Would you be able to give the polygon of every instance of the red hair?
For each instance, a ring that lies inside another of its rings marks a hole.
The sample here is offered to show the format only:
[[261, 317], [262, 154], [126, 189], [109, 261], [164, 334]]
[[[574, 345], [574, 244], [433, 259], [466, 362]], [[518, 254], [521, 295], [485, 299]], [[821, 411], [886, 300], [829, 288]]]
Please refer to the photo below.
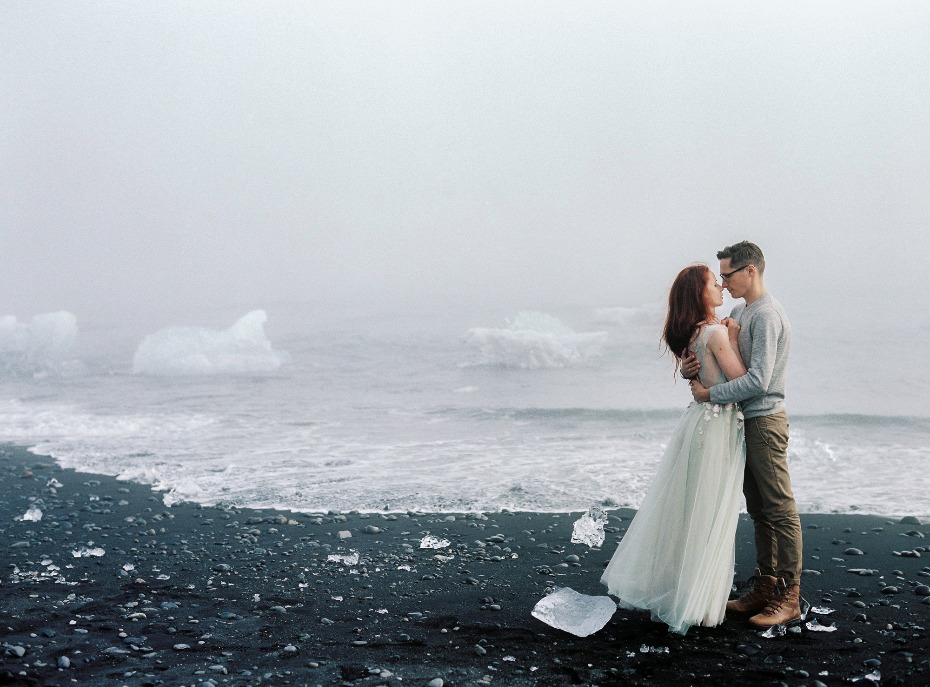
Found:
[[662, 337], [665, 344], [676, 358], [676, 373], [681, 359], [687, 350], [698, 327], [707, 320], [709, 314], [704, 294], [710, 269], [704, 264], [695, 264], [682, 269], [670, 288], [668, 310]]

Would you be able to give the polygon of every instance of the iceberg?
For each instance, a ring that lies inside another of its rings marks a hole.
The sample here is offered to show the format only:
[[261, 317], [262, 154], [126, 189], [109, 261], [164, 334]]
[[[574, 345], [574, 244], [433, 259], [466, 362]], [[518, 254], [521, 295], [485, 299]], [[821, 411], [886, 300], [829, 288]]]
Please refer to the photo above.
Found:
[[200, 327], [168, 327], [146, 337], [136, 350], [133, 361], [133, 372], [137, 374], [158, 375], [194, 375], [267, 373], [278, 369], [290, 359], [286, 352], [274, 350], [264, 331], [267, 314], [259, 309], [245, 315], [224, 332]]
[[605, 626], [616, 611], [616, 603], [608, 596], [590, 596], [579, 593], [570, 588], [566, 587], [557, 590], [541, 599], [532, 610], [532, 616], [551, 626], [580, 637], [586, 637], [596, 632]]
[[520, 312], [508, 328], [472, 328], [467, 334], [466, 343], [479, 351], [478, 364], [528, 369], [560, 368], [585, 363], [593, 357], [600, 355], [603, 346], [607, 339], [607, 332], [577, 333], [552, 316], [538, 312]]
[[582, 543], [592, 548], [599, 547], [603, 544], [605, 537], [604, 527], [607, 523], [608, 517], [605, 511], [597, 506], [593, 506], [579, 519], [574, 523], [571, 539], [571, 543]]
[[13, 315], [0, 317], [0, 373], [10, 376], [21, 375], [43, 375], [67, 372], [69, 363], [64, 358], [75, 342], [77, 335], [76, 317], [71, 312], [61, 311], [33, 316], [30, 324], [20, 323]]

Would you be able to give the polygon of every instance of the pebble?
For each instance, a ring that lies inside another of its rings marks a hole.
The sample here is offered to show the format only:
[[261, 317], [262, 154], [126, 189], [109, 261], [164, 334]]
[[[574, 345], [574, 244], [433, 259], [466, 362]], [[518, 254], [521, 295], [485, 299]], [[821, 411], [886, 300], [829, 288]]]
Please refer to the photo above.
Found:
[[917, 595], [922, 596], [926, 596], [924, 597], [930, 596], [930, 586], [924, 585], [918, 585], [914, 590]]
[[377, 534], [383, 532], [379, 527], [371, 525], [363, 527], [362, 532], [368, 534]]
[[71, 664], [70, 659], [66, 656], [60, 656], [57, 661], [57, 666], [62, 669], [70, 668]]
[[880, 590], [884, 594], [898, 594], [899, 590], [896, 586], [890, 585], [885, 587]]
[[487, 650], [483, 647], [480, 645], [475, 645], [474, 648], [474, 653], [477, 655], [482, 656], [487, 654]]
[[851, 547], [844, 550], [844, 555], [851, 556], [857, 556], [864, 555], [864, 552], [857, 548]]
[[899, 524], [916, 525], [921, 525], [922, 523], [917, 517], [913, 516], [905, 516], [898, 520]]
[[216, 572], [227, 572], [231, 571], [231, 567], [229, 564], [221, 563], [213, 566], [212, 570]]
[[428, 683], [427, 687], [442, 687], [444, 686], [444, 682], [442, 678], [435, 678]]
[[178, 644], [173, 645], [173, 649], [177, 651], [182, 651], [187, 650], [191, 648], [189, 644], [180, 643]]

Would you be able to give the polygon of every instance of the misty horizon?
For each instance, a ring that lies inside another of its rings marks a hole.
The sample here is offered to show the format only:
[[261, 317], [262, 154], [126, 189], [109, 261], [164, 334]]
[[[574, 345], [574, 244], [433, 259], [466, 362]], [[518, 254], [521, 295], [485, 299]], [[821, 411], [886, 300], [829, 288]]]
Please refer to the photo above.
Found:
[[511, 311], [565, 307], [637, 306], [662, 302], [678, 269], [696, 260], [716, 268], [715, 251], [738, 240], [752, 239], [766, 251], [766, 284], [792, 314], [816, 321], [926, 323], [911, 305], [930, 296], [922, 265], [930, 251], [930, 166], [928, 51], [930, 44], [930, 9], [919, 3], [797, 3], [750, 8], [736, 3], [666, 4], [655, 8], [593, 4], [580, 11], [557, 5], [469, 3], [314, 4], [186, 3], [6, 4], [0, 10], [4, 190], [0, 194], [6, 312], [25, 320], [37, 313], [68, 310], [83, 322], [187, 323], [193, 313], [211, 308], [273, 311], [276, 303], [305, 303], [381, 311], [434, 311], [465, 306]]

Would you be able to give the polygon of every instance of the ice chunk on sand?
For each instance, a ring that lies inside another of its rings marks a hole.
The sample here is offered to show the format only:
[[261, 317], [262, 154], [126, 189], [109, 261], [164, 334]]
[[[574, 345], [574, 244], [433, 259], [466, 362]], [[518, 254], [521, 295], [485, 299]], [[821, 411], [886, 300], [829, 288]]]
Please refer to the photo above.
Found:
[[265, 311], [257, 310], [245, 315], [226, 331], [220, 331], [199, 327], [168, 327], [146, 337], [136, 350], [133, 362], [133, 372], [138, 374], [171, 375], [246, 374], [276, 371], [289, 357], [286, 353], [274, 350], [264, 331], [264, 327], [267, 317]]
[[82, 547], [79, 549], [72, 551], [72, 556], [76, 558], [83, 557], [102, 557], [105, 553], [104, 549], [99, 547], [93, 548]]
[[37, 522], [41, 520], [43, 516], [43, 513], [40, 509], [33, 505], [28, 508], [26, 512], [22, 517], [22, 521], [35, 521]]
[[328, 555], [327, 560], [329, 562], [339, 562], [348, 566], [357, 565], [359, 562], [359, 554], [356, 550], [347, 555], [333, 554]]
[[816, 618], [815, 618], [805, 624], [806, 628], [811, 631], [824, 632], [832, 632], [837, 630], [837, 627], [834, 625], [826, 625], [820, 624]]
[[532, 610], [532, 616], [553, 627], [581, 637], [585, 637], [603, 628], [612, 617], [617, 607], [615, 602], [608, 596], [592, 596], [581, 594], [568, 587], [557, 590], [541, 599]]
[[573, 543], [583, 543], [590, 547], [599, 547], [603, 544], [605, 537], [604, 526], [606, 525], [608, 517], [605, 511], [597, 506], [593, 506], [579, 519], [574, 523], [571, 541]]
[[424, 549], [440, 549], [448, 547], [450, 545], [450, 541], [445, 539], [440, 539], [431, 535], [427, 535], [422, 538], [419, 545], [419, 548]]

